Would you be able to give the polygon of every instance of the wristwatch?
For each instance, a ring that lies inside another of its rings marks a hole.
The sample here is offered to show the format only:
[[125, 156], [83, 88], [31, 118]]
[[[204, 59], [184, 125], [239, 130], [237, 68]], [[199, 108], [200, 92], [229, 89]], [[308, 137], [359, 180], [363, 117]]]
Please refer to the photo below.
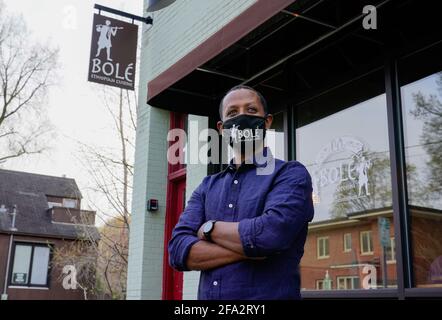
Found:
[[214, 228], [216, 221], [217, 220], [210, 220], [206, 222], [203, 227], [203, 232], [204, 236], [207, 241], [211, 241], [211, 234]]

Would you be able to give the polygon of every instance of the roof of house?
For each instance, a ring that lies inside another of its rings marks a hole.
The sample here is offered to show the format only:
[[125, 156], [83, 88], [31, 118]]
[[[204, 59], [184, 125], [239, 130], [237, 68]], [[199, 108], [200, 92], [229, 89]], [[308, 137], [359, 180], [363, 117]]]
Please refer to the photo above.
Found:
[[[61, 177], [57, 177], [21, 172], [0, 169], [0, 205], [3, 204], [11, 212], [13, 206], [17, 205], [16, 223], [17, 233], [35, 235], [46, 237], [69, 238], [73, 239], [83, 237], [87, 233], [98, 239], [98, 232], [95, 226], [82, 226], [70, 224], [53, 223], [48, 204], [47, 196], [50, 196], [81, 199], [81, 194], [74, 179]], [[11, 225], [11, 216], [7, 214], [0, 214], [0, 232], [9, 232]]]
[[36, 193], [40, 192], [46, 195], [51, 196], [68, 198], [81, 199], [82, 197], [81, 193], [74, 179], [63, 177], [59, 177], [23, 172], [0, 169], [0, 188], [3, 186], [10, 190], [18, 190], [24, 192]]

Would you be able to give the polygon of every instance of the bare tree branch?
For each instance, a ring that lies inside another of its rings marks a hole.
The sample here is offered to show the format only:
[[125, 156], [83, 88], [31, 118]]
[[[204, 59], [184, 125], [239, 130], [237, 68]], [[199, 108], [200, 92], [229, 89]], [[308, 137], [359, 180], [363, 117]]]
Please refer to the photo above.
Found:
[[[99, 201], [88, 203], [97, 213], [97, 218], [100, 222], [100, 241], [97, 250], [98, 261], [97, 280], [102, 283], [107, 296], [114, 298], [124, 298], [126, 287], [126, 280], [128, 256], [128, 243], [130, 227], [130, 202], [132, 189], [133, 171], [133, 162], [135, 129], [134, 115], [131, 108], [137, 102], [130, 100], [135, 98], [122, 90], [108, 89], [103, 89], [103, 106], [112, 120], [112, 127], [115, 133], [115, 145], [112, 149], [101, 146], [94, 146], [78, 141], [79, 151], [76, 157], [86, 171], [92, 184], [85, 189], [96, 196]], [[87, 235], [87, 229], [83, 232]]]
[[[26, 25], [20, 16], [7, 16], [3, 7], [0, 11], [0, 78], [1, 82], [0, 95], [0, 150], [1, 154], [0, 163], [4, 163], [9, 160], [27, 155], [39, 154], [47, 150], [47, 136], [53, 131], [45, 119], [44, 104], [49, 88], [55, 81], [50, 80], [57, 78], [58, 60], [58, 49], [52, 48], [48, 45], [33, 43], [27, 30]], [[22, 120], [32, 118], [32, 122]]]

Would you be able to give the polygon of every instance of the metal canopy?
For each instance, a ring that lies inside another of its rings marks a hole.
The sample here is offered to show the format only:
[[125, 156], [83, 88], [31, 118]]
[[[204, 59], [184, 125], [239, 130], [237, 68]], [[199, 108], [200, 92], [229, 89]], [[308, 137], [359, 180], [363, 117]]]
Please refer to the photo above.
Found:
[[[383, 66], [385, 56], [398, 48], [403, 48], [426, 41], [426, 37], [435, 37], [427, 30], [441, 31], [436, 25], [440, 19], [423, 19], [432, 10], [419, 8], [416, 0], [402, 1], [389, 0], [383, 1], [373, 1], [351, 0], [346, 1], [322, 0], [298, 0], [263, 23], [240, 40], [210, 60], [200, 65], [191, 72], [148, 100], [149, 105], [174, 111], [217, 117], [219, 101], [226, 91], [235, 85], [244, 84], [254, 87], [263, 93], [268, 100], [270, 107], [274, 111], [290, 103], [306, 99], [315, 94], [329, 89], [377, 67]], [[378, 30], [365, 30], [362, 26], [362, 8], [369, 4], [378, 7]], [[409, 26], [411, 17], [417, 22]]]

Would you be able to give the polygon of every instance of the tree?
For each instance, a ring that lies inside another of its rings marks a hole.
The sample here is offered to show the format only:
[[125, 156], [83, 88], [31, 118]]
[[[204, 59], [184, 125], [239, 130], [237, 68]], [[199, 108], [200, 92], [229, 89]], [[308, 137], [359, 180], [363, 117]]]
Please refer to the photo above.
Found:
[[47, 149], [47, 136], [51, 134], [52, 130], [45, 116], [45, 104], [49, 87], [55, 83], [58, 64], [58, 49], [51, 48], [48, 44], [33, 43], [30, 34], [22, 17], [18, 16], [7, 16], [4, 4], [0, 0], [0, 128], [0, 164], [10, 159], [32, 154], [38, 154]]
[[[136, 98], [135, 94], [131, 95], [128, 91], [105, 88], [102, 95], [103, 104], [113, 120], [115, 133], [114, 140], [118, 141], [115, 147], [94, 146], [78, 142], [79, 146], [78, 159], [82, 166], [87, 172], [91, 181], [91, 185], [85, 188], [90, 194], [88, 198], [92, 200], [88, 204], [97, 214], [103, 225], [99, 228], [100, 240], [98, 244], [89, 246], [87, 250], [83, 250], [84, 254], [79, 254], [79, 247], [84, 249], [84, 243], [94, 244], [95, 234], [80, 220], [77, 225], [85, 236], [77, 244], [58, 252], [57, 260], [64, 263], [71, 261], [73, 265], [78, 266], [78, 277], [82, 280], [82, 288], [85, 292], [94, 293], [95, 298], [125, 299], [128, 257], [128, 245], [130, 225], [130, 202], [132, 191], [134, 144], [136, 127], [134, 110]], [[93, 277], [90, 271], [90, 257], [95, 255], [97, 260], [96, 271]]]
[[113, 148], [108, 148], [81, 144], [81, 152], [83, 165], [91, 176], [93, 183], [89, 189], [99, 197], [106, 200], [102, 204], [98, 202], [90, 204], [104, 224], [100, 229], [101, 241], [100, 239], [98, 268], [103, 278], [107, 294], [116, 299], [125, 299], [128, 257], [128, 244], [130, 228], [130, 202], [132, 194], [133, 166], [135, 147], [136, 118], [134, 110], [136, 105], [136, 93], [131, 94], [128, 90], [104, 88], [102, 96], [103, 104], [113, 120], [114, 125], [115, 139], [119, 143]]
[[[437, 95], [432, 94], [427, 97], [420, 91], [413, 94], [413, 99], [416, 106], [410, 112], [415, 118], [423, 122], [422, 132], [420, 138], [421, 143], [429, 158], [426, 164], [427, 171], [425, 195], [426, 194], [429, 201], [439, 201], [442, 193], [442, 113], [442, 104]], [[442, 96], [442, 72], [438, 74], [438, 78], [436, 81], [438, 88], [439, 96]]]
[[[67, 266], [72, 266], [75, 270], [75, 283], [75, 287], [83, 291], [84, 300], [88, 300], [92, 297], [99, 298], [102, 291], [100, 288], [100, 284], [97, 280], [97, 262], [98, 242], [96, 238], [92, 241], [86, 238], [91, 236], [90, 232], [87, 237], [73, 241], [65, 241], [63, 246], [55, 247], [53, 253], [53, 257], [51, 261], [51, 266], [58, 270], [63, 270]], [[60, 273], [57, 280], [61, 282], [67, 276], [63, 273]]]

